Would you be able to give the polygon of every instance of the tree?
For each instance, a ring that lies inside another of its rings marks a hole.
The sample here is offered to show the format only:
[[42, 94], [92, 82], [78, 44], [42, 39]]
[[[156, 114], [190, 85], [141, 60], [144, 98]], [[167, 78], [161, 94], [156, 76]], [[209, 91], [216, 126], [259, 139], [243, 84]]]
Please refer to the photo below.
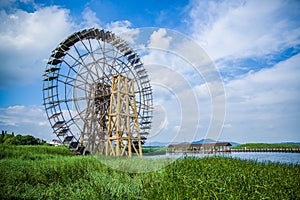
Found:
[[4, 136], [3, 143], [6, 143], [4, 142], [10, 138], [12, 138], [15, 137], [11, 134], [8, 134], [5, 132]]
[[4, 144], [13, 145], [20, 145], [21, 144], [17, 138], [15, 137], [10, 137], [6, 139], [5, 138]]
[[0, 137], [0, 143], [4, 143], [4, 141], [5, 133], [3, 129], [2, 132], [2, 133]]
[[0, 136], [0, 143], [15, 145], [42, 145], [46, 143], [46, 141], [40, 139], [30, 135], [26, 135], [24, 136], [19, 134], [15, 136], [13, 131], [12, 134], [7, 134], [7, 131], [3, 131], [2, 129], [2, 134]]

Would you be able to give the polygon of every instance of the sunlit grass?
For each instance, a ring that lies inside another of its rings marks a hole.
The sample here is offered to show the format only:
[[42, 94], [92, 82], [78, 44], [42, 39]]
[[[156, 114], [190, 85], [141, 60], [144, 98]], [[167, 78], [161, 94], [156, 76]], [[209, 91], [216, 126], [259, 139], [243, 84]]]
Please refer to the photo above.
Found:
[[[0, 146], [1, 150], [6, 153], [1, 153], [0, 168], [0, 184], [1, 190], [0, 199], [300, 199], [300, 186], [299, 182], [300, 172], [300, 166], [274, 163], [262, 163], [222, 157], [186, 158], [175, 160], [162, 159], [112, 158], [88, 156], [79, 156], [71, 155], [65, 148], [47, 147], [38, 148], [32, 147], [6, 147]], [[145, 173], [134, 173], [142, 170], [151, 172]]]

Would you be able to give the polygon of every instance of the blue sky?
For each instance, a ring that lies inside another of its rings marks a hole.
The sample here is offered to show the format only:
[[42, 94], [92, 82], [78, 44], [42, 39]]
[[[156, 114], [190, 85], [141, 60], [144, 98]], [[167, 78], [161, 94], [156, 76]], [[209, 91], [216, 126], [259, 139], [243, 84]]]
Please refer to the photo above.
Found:
[[[155, 27], [143, 44], [148, 48], [156, 45], [168, 51], [174, 47], [182, 47], [177, 52], [183, 56], [187, 54], [198, 56], [193, 48], [175, 40], [176, 35], [183, 34], [182, 37], [194, 42], [208, 55], [215, 65], [224, 89], [225, 118], [217, 123], [222, 124], [222, 129], [217, 134], [219, 139], [240, 142], [267, 142], [300, 141], [300, 127], [298, 122], [300, 118], [300, 20], [300, 3], [296, 1], [243, 1], [173, 1], [114, 1], [84, 0], [70, 1], [5, 0], [0, 2], [0, 39], [1, 43], [0, 52], [0, 129], [33, 135], [48, 140], [55, 138], [45, 116], [42, 105], [42, 74], [51, 51], [68, 35], [83, 28], [96, 27], [112, 30], [121, 36], [123, 32], [141, 33], [143, 27]], [[205, 76], [199, 76], [189, 69], [188, 65], [177, 57], [153, 51], [143, 58], [146, 66], [150, 63], [160, 64], [178, 74], [187, 82], [184, 89], [180, 77], [176, 83], [166, 77], [163, 81], [157, 72], [151, 72], [155, 67], [148, 69], [156, 89], [154, 96], [157, 116], [154, 129], [155, 135], [150, 141], [174, 141], [179, 140], [200, 139], [206, 137], [212, 120], [212, 104], [210, 86], [214, 81], [204, 83]], [[158, 83], [167, 85], [179, 94], [179, 104], [163, 88], [159, 88]], [[191, 111], [184, 105], [196, 103], [199, 113], [192, 113], [186, 120], [174, 117], [180, 115], [188, 116]], [[189, 89], [193, 92], [186, 95], [195, 95], [195, 103], [180, 96]], [[192, 137], [188, 136], [195, 125], [197, 133]], [[199, 125], [195, 119], [199, 116]]]

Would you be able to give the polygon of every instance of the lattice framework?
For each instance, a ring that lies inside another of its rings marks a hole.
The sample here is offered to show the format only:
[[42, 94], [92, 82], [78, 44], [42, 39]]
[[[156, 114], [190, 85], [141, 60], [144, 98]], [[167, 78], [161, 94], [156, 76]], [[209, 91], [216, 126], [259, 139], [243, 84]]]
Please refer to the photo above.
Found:
[[112, 83], [112, 87], [110, 99], [110, 104], [108, 122], [108, 131], [106, 139], [106, 155], [121, 156], [127, 155], [131, 157], [133, 151], [137, 156], [142, 157], [141, 138], [139, 129], [138, 118], [136, 107], [136, 103], [134, 91], [134, 84], [133, 80], [119, 74], [113, 76]]

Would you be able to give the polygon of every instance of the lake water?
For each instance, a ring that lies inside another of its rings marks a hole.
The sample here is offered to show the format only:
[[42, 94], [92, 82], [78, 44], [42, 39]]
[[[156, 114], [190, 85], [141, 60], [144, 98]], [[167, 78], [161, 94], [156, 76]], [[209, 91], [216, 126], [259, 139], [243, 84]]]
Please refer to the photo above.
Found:
[[175, 154], [177, 153], [167, 153], [164, 155], [145, 156], [143, 157], [150, 158], [178, 158], [186, 156], [190, 156], [202, 158], [202, 157], [213, 156], [222, 156], [227, 157], [238, 158], [248, 160], [252, 160], [260, 162], [275, 162], [291, 164], [300, 164], [300, 153], [286, 153], [274, 152], [270, 153], [266, 152], [236, 152], [232, 153], [221, 153], [209, 154], [193, 153], [189, 153], [185, 154], [181, 153]]

